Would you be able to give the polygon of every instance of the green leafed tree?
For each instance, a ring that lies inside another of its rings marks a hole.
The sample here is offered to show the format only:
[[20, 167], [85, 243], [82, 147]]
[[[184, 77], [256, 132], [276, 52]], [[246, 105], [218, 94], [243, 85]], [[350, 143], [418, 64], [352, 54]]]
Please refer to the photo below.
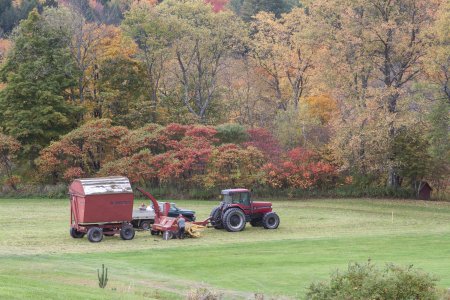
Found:
[[27, 19], [22, 21], [13, 39], [14, 45], [11, 51], [0, 71], [1, 81], [6, 83], [6, 87], [0, 92], [0, 108], [2, 112], [0, 123], [5, 133], [18, 139], [23, 145], [23, 153], [32, 165], [40, 150], [54, 140], [74, 127], [76, 108], [65, 101], [65, 92], [69, 87], [74, 85], [74, 80], [66, 74], [73, 74], [74, 65], [71, 61], [65, 38], [50, 28], [46, 22], [39, 14], [37, 10], [33, 10]]

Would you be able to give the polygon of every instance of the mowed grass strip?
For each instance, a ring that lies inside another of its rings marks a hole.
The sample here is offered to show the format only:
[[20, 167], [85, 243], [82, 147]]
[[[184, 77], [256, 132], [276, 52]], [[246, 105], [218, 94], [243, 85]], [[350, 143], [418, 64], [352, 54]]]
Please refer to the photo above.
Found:
[[[278, 230], [264, 230], [260, 228], [252, 228], [248, 223], [245, 231], [235, 234], [229, 234], [222, 231], [207, 228], [201, 238], [181, 241], [174, 240], [167, 242], [139, 231], [133, 241], [122, 241], [118, 236], [104, 239], [101, 243], [95, 244], [89, 243], [86, 238], [74, 241], [69, 235], [69, 221], [70, 213], [68, 200], [12, 199], [0, 199], [0, 254], [30, 254], [108, 252], [178, 247], [182, 245], [188, 247], [195, 245], [210, 245], [290, 239], [304, 239], [334, 237], [380, 236], [401, 234], [440, 233], [450, 232], [450, 203], [442, 202], [372, 200], [368, 199], [350, 200], [274, 201], [274, 210], [280, 215], [281, 224]], [[178, 206], [196, 210], [198, 221], [208, 217], [211, 210], [219, 202], [213, 201], [177, 201]]]
[[[236, 243], [228, 245], [183, 247], [142, 251], [103, 253], [24, 256], [10, 256], [1, 259], [2, 266], [3, 282], [21, 282], [20, 286], [12, 287], [13, 290], [18, 288], [22, 291], [31, 289], [39, 295], [42, 290], [37, 289], [36, 282], [53, 289], [51, 283], [58, 288], [53, 290], [56, 296], [76, 299], [82, 291], [92, 291], [92, 297], [110, 297], [130, 293], [135, 296], [143, 295], [145, 291], [150, 295], [164, 291], [180, 297], [191, 288], [203, 285], [215, 290], [224, 290], [229, 295], [246, 298], [256, 292], [271, 295], [288, 295], [296, 298], [302, 296], [310, 282], [328, 278], [329, 273], [338, 268], [344, 270], [349, 262], [363, 262], [370, 258], [375, 263], [380, 265], [391, 262], [418, 267], [432, 273], [440, 278], [439, 287], [450, 287], [450, 252], [449, 248], [450, 240], [449, 235], [422, 235], [420, 236], [401, 236], [345, 238], [328, 238], [313, 240], [287, 240], [245, 243]], [[101, 295], [97, 286], [96, 270], [103, 263], [109, 268], [110, 280], [105, 294]], [[4, 289], [0, 287], [0, 296], [4, 294]], [[48, 290], [43, 294], [43, 298], [48, 296]]]
[[[440, 202], [369, 200], [338, 200], [280, 201], [274, 202], [275, 209], [280, 215], [282, 223], [278, 230], [266, 230], [249, 226], [243, 232], [231, 233], [207, 228], [200, 239], [193, 239], [165, 241], [140, 231], [132, 241], [122, 241], [119, 237], [106, 238], [99, 244], [89, 243], [86, 238], [77, 240], [70, 238], [68, 231], [68, 200], [36, 200], [0, 200], [0, 298], [32, 298], [79, 299], [143, 299], [160, 298], [164, 299], [181, 298], [192, 287], [204, 286], [222, 291], [229, 297], [245, 298], [256, 292], [274, 295], [302, 296], [307, 285], [312, 281], [328, 278], [330, 272], [337, 268], [345, 269], [349, 261], [364, 262], [369, 258], [378, 264], [391, 262], [407, 265], [412, 264], [440, 277], [439, 286], [445, 288], [450, 286], [450, 224], [450, 203]], [[217, 202], [190, 201], [178, 201], [179, 206], [197, 210], [199, 219], [206, 217]], [[110, 269], [110, 281], [105, 291], [98, 288], [96, 271], [103, 263]]]

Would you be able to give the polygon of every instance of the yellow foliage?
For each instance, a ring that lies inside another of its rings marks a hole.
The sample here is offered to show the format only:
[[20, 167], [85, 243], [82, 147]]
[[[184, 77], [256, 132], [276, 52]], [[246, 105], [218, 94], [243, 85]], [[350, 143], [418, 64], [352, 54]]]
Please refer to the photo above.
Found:
[[319, 119], [322, 125], [327, 124], [330, 120], [333, 114], [337, 108], [337, 104], [335, 100], [328, 95], [319, 95], [315, 96], [311, 96], [304, 99], [307, 105], [307, 112], [311, 117]]
[[7, 52], [11, 47], [11, 41], [6, 39], [1, 39], [0, 37], [0, 64], [4, 58], [5, 57]]

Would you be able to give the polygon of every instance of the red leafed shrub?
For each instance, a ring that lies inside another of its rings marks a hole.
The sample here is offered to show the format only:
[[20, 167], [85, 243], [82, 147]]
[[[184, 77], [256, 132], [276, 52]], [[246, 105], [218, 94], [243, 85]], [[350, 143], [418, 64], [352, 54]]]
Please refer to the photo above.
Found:
[[63, 179], [73, 179], [76, 174], [84, 176], [89, 176], [94, 174], [99, 171], [103, 164], [113, 160], [117, 158], [116, 151], [117, 146], [121, 138], [128, 133], [128, 129], [124, 127], [111, 125], [111, 120], [107, 119], [102, 119], [87, 123], [62, 137], [59, 141], [53, 143], [49, 146], [41, 151], [40, 155], [36, 162], [38, 166], [38, 171], [42, 178], [51, 177], [53, 182]]
[[204, 138], [210, 141], [211, 142], [215, 142], [218, 140], [214, 137], [217, 135], [217, 131], [215, 128], [208, 126], [193, 126], [187, 130], [185, 134], [186, 136], [199, 137]]
[[[167, 127], [150, 133], [152, 128], [146, 127], [133, 131], [130, 135], [123, 137], [121, 143], [118, 148], [125, 157], [114, 162], [109, 163], [102, 168], [100, 175], [121, 175], [129, 177], [132, 182], [141, 182], [148, 181], [155, 182], [159, 184], [171, 184], [183, 188], [192, 186], [200, 179], [197, 177], [205, 173], [206, 166], [212, 147], [210, 139], [215, 140], [211, 137], [216, 133], [214, 129], [202, 126], [194, 127], [180, 126], [172, 123], [170, 132], [178, 132], [175, 134], [168, 134], [173, 140], [164, 135], [167, 133]], [[130, 154], [136, 149], [141, 151], [137, 154]]]
[[248, 142], [244, 143], [244, 146], [252, 146], [256, 148], [262, 152], [266, 157], [272, 160], [276, 159], [280, 156], [282, 152], [281, 147], [276, 139], [267, 129], [263, 128], [255, 128], [246, 130], [248, 135], [249, 135]]
[[186, 131], [191, 127], [187, 125], [183, 125], [175, 123], [172, 123], [168, 125], [163, 129], [162, 135], [166, 136], [168, 139], [175, 140], [180, 140], [185, 136], [186, 132]]
[[136, 154], [135, 154], [130, 157], [125, 157], [108, 163], [104, 165], [102, 169], [100, 170], [99, 175], [106, 176], [115, 176], [119, 175], [128, 177], [132, 183], [139, 183], [152, 182], [156, 181], [157, 177], [157, 171], [154, 166], [154, 160], [155, 156], [148, 150], [143, 150]]
[[196, 138], [185, 138], [181, 143], [182, 147], [156, 156], [153, 161], [153, 165], [157, 172], [160, 183], [166, 183], [175, 184], [180, 187], [187, 187], [198, 184], [201, 179], [200, 177], [206, 173], [206, 168], [208, 159], [211, 153], [211, 145], [202, 139]]
[[265, 179], [267, 184], [274, 188], [295, 188], [306, 189], [315, 186], [322, 186], [330, 183], [333, 179], [336, 173], [335, 167], [330, 164], [319, 161], [317, 156], [312, 152], [299, 147], [287, 152], [282, 162], [277, 164], [271, 163], [264, 165]]

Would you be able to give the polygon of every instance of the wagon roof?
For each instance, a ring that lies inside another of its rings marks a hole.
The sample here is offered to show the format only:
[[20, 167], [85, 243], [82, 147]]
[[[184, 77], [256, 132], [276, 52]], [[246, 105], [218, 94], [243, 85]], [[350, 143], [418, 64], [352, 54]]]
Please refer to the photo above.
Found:
[[112, 177], [88, 178], [78, 179], [74, 180], [69, 189], [71, 193], [78, 193], [84, 195], [112, 194], [133, 193], [129, 179], [125, 177], [116, 176]]

